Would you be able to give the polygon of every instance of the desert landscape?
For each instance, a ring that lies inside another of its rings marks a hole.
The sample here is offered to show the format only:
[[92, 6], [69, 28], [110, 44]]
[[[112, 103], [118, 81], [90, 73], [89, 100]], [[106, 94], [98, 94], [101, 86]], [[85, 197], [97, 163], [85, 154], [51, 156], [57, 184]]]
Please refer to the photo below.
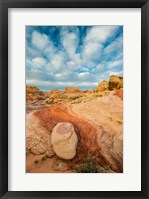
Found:
[[82, 90], [76, 87], [67, 87], [63, 90], [53, 89], [48, 92], [45, 92], [34, 86], [26, 86], [26, 172], [29, 173], [123, 173], [123, 77], [121, 76], [111, 75], [108, 81], [100, 81], [96, 89], [91, 88], [87, 90]]

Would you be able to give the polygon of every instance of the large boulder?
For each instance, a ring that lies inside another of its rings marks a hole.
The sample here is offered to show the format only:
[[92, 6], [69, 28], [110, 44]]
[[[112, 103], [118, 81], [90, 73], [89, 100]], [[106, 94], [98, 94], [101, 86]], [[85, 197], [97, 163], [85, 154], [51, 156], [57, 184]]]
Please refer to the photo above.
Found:
[[63, 123], [59, 123], [53, 128], [51, 136], [51, 143], [55, 152], [57, 155], [59, 157], [66, 160], [73, 159], [75, 157], [76, 153], [76, 149], [78, 141], [77, 134], [75, 132], [74, 128], [72, 124], [67, 122], [61, 122]]
[[109, 85], [108, 89], [111, 90], [113, 90], [123, 88], [123, 79], [124, 78], [120, 77], [114, 75], [111, 75], [109, 81]]
[[103, 81], [99, 83], [97, 88], [96, 91], [97, 92], [108, 90], [108, 85], [109, 87], [108, 81], [104, 81], [106, 80]]

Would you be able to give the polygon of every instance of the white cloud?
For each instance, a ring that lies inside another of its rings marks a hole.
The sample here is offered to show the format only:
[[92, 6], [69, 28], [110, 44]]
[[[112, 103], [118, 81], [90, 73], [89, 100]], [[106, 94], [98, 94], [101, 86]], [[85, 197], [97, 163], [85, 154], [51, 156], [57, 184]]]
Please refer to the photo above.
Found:
[[44, 52], [45, 56], [50, 60], [56, 52], [57, 50], [52, 43], [49, 43], [47, 47], [45, 48], [43, 52]]
[[85, 38], [82, 49], [83, 59], [89, 67], [90, 64], [91, 68], [93, 66], [93, 62], [98, 61], [102, 55], [101, 53], [103, 53], [103, 44], [107, 39], [111, 38], [116, 31], [118, 27], [116, 26], [93, 26], [88, 32]]
[[78, 74], [78, 81], [81, 82], [95, 82], [96, 81], [97, 83], [97, 78], [95, 74], [92, 74], [88, 72], [82, 72]]
[[26, 48], [26, 52], [27, 56], [31, 57], [35, 57], [40, 56], [41, 53], [39, 51], [32, 48], [28, 46]]
[[50, 61], [45, 67], [45, 69], [52, 72], [52, 71], [55, 72], [61, 70], [59, 71], [63, 71], [63, 70], [65, 66], [65, 54], [62, 52], [60, 52], [54, 55], [53, 56]]
[[61, 38], [61, 42], [66, 51], [71, 58], [76, 52], [76, 51], [78, 44], [78, 36], [76, 32], [65, 32], [67, 31], [64, 32], [63, 30]]
[[37, 57], [33, 59], [32, 60], [30, 63], [32, 66], [32, 67], [37, 68], [41, 68], [47, 64], [46, 58], [45, 60], [43, 57]]
[[54, 76], [56, 82], [57, 80], [58, 82], [61, 81], [66, 82], [64, 81], [68, 82], [66, 81], [72, 81], [73, 82], [77, 81], [77, 77], [76, 74], [70, 71], [63, 71], [65, 72], [55, 74], [55, 78]]
[[81, 74], [80, 72], [78, 76], [81, 77], [89, 77], [87, 76], [91, 73], [87, 72], [81, 72]]
[[42, 50], [49, 44], [49, 40], [47, 35], [46, 34], [42, 34], [36, 31], [35, 30], [32, 34], [32, 41], [33, 45], [39, 49], [40, 50]]
[[[27, 41], [27, 53], [26, 68], [27, 84], [35, 85], [42, 89], [46, 88], [49, 90], [53, 88], [63, 89], [67, 86], [74, 87], [79, 87], [83, 89], [87, 89], [92, 87], [95, 88], [100, 80], [109, 79], [109, 74], [121, 74], [121, 72], [116, 72], [122, 70], [123, 62], [123, 40], [122, 35], [118, 38], [114, 40], [115, 34], [119, 27], [113, 26], [95, 26], [88, 29], [85, 29], [89, 31], [82, 35], [78, 27], [72, 26], [64, 26], [57, 28], [55, 27], [49, 30], [52, 32], [41, 33], [34, 29], [29, 33]], [[59, 31], [54, 39], [55, 40], [50, 40], [50, 36], [52, 39], [55, 33], [53, 33], [56, 29]], [[112, 42], [108, 44], [112, 39]], [[106, 48], [105, 44], [108, 45]]]
[[75, 54], [71, 57], [71, 61], [72, 59], [77, 65], [81, 65], [82, 61], [80, 54], [77, 53]]
[[122, 76], [123, 75], [123, 71], [118, 71], [114, 72], [110, 72], [109, 75], [110, 77], [111, 75]]
[[103, 64], [99, 64], [93, 69], [93, 73], [99, 73], [104, 69], [105, 65]]
[[109, 44], [104, 50], [105, 54], [109, 54], [114, 52], [117, 51], [121, 50], [122, 53], [123, 43], [123, 39], [121, 35], [120, 37], [119, 37]]
[[52, 75], [49, 73], [45, 73], [45, 72], [43, 69], [42, 71], [37, 69], [31, 69], [30, 71], [26, 71], [27, 80], [32, 80], [36, 81], [34, 80], [41, 81], [50, 81], [48, 80], [53, 81], [53, 75]]
[[116, 33], [117, 27], [118, 26], [95, 26], [91, 28], [88, 33], [85, 39], [85, 42], [90, 42], [90, 41], [94, 42], [98, 42], [102, 43], [104, 42], [114, 34], [115, 31]]
[[59, 81], [56, 82], [50, 81], [30, 80], [27, 79], [26, 82], [27, 85], [34, 85], [39, 87], [40, 86], [45, 86], [43, 87], [48, 86], [49, 90], [52, 88], [57, 88], [64, 87], [62, 88], [71, 87], [84, 87], [89, 88], [93, 87], [91, 88], [96, 88], [98, 84], [97, 82], [73, 82], [69, 81], [65, 82]]
[[114, 60], [110, 62], [107, 62], [106, 64], [107, 68], [111, 69], [109, 68], [119, 67], [123, 65], [123, 59], [118, 59], [120, 60]]
[[88, 42], [88, 43], [84, 45], [83, 50], [83, 58], [84, 62], [91, 64], [88, 62], [93, 62], [97, 60], [98, 59], [99, 59], [102, 47], [102, 45], [98, 43], [94, 42]]
[[77, 53], [73, 55], [70, 60], [67, 61], [66, 65], [68, 69], [68, 70], [75, 71], [81, 69], [83, 69], [83, 64], [84, 64], [82, 59], [81, 58], [80, 54]]
[[60, 69], [62, 66], [64, 62], [64, 59], [62, 54], [58, 54], [54, 55], [54, 56], [51, 61], [51, 63], [54, 67], [54, 69]]
[[70, 70], [74, 70], [79, 69], [79, 68], [74, 61], [68, 61], [66, 64], [67, 68]]

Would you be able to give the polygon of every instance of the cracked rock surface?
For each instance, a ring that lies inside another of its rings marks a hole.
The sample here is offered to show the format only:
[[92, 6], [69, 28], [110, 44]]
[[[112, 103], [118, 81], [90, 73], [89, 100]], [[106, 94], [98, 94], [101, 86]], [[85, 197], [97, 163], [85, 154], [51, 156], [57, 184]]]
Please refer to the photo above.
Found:
[[29, 153], [36, 155], [39, 155], [44, 154], [49, 157], [53, 156], [54, 155], [54, 151], [53, 151], [50, 139], [50, 135], [49, 135], [47, 130], [41, 126], [39, 121], [38, 118], [31, 113], [30, 112], [26, 118], [26, 152]]
[[[123, 90], [116, 90], [101, 94], [99, 93], [92, 93], [86, 94], [86, 97], [82, 97], [79, 102], [59, 104], [50, 105], [48, 108], [34, 111], [26, 114], [26, 136], [27, 162], [26, 167], [28, 172], [36, 173], [40, 173], [74, 172], [75, 165], [82, 163], [87, 154], [95, 155], [99, 157], [101, 166], [110, 165], [112, 172], [123, 172]], [[51, 158], [47, 159], [40, 157], [44, 155]], [[42, 159], [39, 162], [38, 159]]]

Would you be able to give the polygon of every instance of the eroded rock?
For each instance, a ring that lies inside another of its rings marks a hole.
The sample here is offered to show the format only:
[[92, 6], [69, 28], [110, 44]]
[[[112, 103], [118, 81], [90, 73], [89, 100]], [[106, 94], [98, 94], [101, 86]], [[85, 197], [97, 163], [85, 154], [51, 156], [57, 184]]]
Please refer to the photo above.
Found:
[[74, 128], [72, 124], [67, 122], [61, 122], [63, 123], [59, 123], [53, 128], [51, 136], [51, 142], [54, 150], [58, 157], [62, 158], [67, 160], [72, 159], [75, 157], [76, 153], [76, 149], [78, 141], [77, 134], [75, 132]]
[[123, 77], [119, 77], [114, 75], [111, 75], [109, 81], [109, 85], [108, 89], [111, 90], [123, 88]]
[[49, 157], [51, 157], [55, 154], [52, 147], [50, 140], [50, 136], [45, 128], [43, 128], [39, 122], [38, 118], [35, 118], [37, 117], [32, 114], [34, 113], [30, 113], [26, 115], [26, 148], [27, 154], [31, 153], [35, 155], [39, 155], [44, 154]]
[[109, 83], [107, 82], [109, 81], [104, 81], [106, 80], [103, 81], [99, 83], [97, 88], [96, 91], [97, 92], [108, 90]]

